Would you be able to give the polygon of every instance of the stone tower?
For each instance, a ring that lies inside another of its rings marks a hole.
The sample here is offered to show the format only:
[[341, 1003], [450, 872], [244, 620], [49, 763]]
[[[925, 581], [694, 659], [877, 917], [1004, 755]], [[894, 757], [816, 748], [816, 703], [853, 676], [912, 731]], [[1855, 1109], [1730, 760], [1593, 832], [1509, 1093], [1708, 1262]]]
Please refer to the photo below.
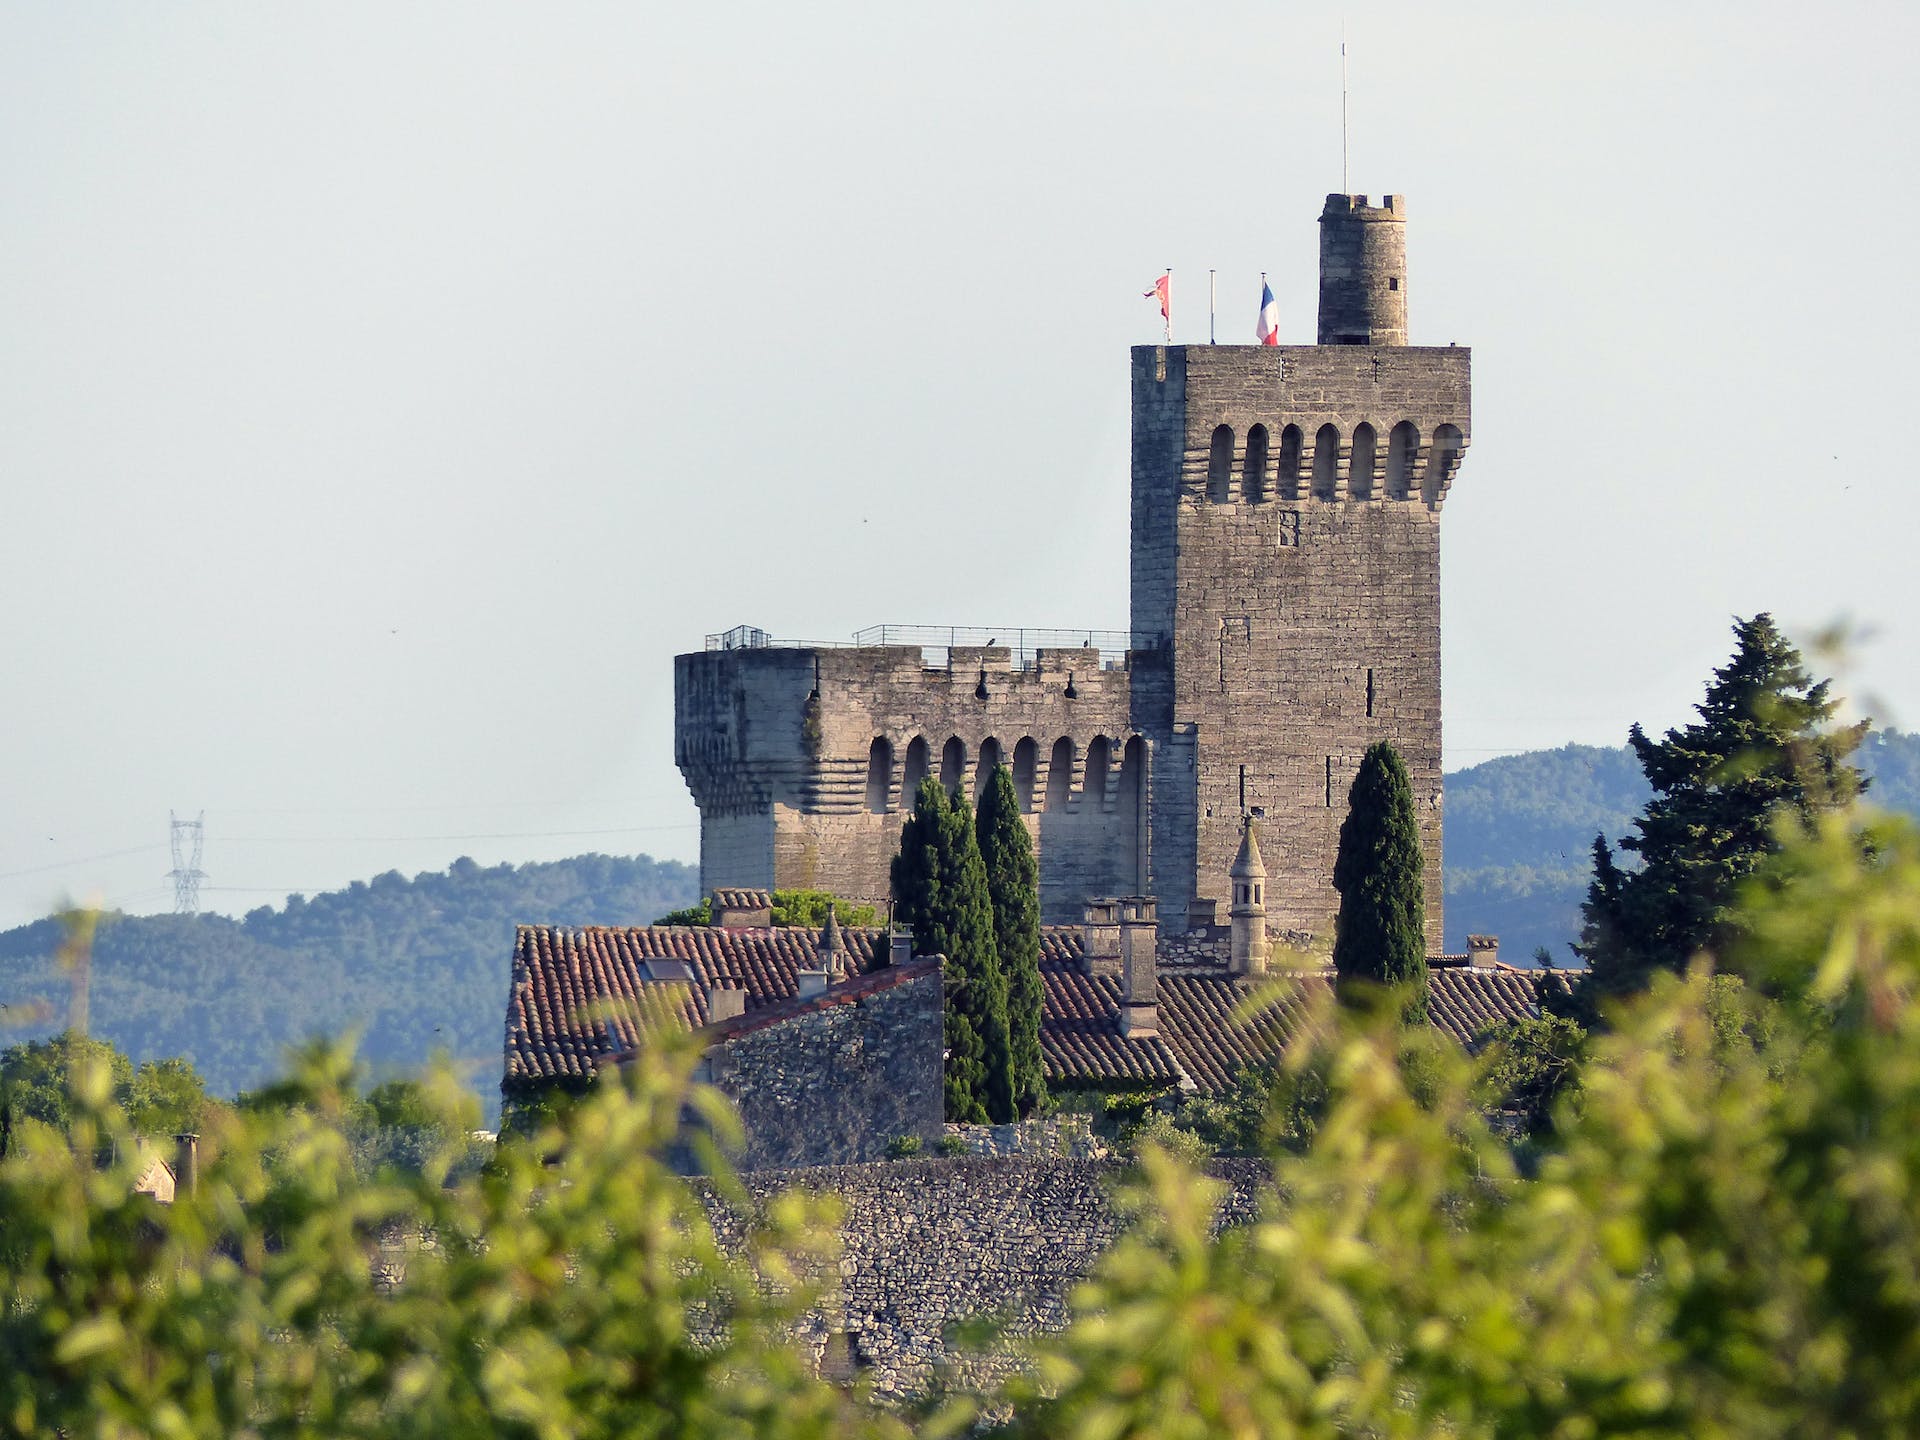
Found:
[[1135, 670], [1134, 725], [1151, 743], [1149, 822], [1151, 883], [1164, 923], [1218, 914], [1246, 814], [1263, 816], [1269, 926], [1327, 934], [1338, 902], [1330, 883], [1339, 828], [1360, 756], [1374, 740], [1391, 740], [1407, 763], [1420, 811], [1430, 949], [1441, 945], [1440, 511], [1470, 437], [1470, 351], [1406, 344], [1405, 205], [1397, 195], [1374, 207], [1365, 196], [1330, 195], [1322, 214], [1317, 346], [1137, 346], [1132, 353], [1132, 631], [1159, 639], [1164, 663]]

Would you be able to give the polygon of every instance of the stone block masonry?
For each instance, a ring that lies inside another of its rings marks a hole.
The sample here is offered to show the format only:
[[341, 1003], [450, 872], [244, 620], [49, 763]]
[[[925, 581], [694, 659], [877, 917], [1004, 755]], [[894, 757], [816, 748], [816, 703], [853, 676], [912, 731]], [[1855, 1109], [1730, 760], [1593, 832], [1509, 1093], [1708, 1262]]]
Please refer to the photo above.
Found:
[[676, 759], [699, 805], [702, 827], [702, 886], [812, 887], [885, 907], [890, 863], [919, 781], [931, 774], [975, 799], [996, 765], [1009, 764], [1038, 850], [1043, 918], [1052, 924], [1076, 921], [1086, 894], [1139, 893], [1146, 874], [1146, 741], [1131, 728], [1132, 669], [1153, 656], [1104, 655], [1096, 648], [1040, 650], [1031, 666], [1016, 668], [1007, 647], [951, 647], [943, 665], [929, 667], [915, 646], [716, 649], [676, 657]]
[[1163, 924], [1183, 924], [1190, 900], [1224, 901], [1243, 814], [1258, 814], [1269, 874], [1266, 913], [1276, 928], [1326, 934], [1338, 900], [1329, 882], [1348, 790], [1365, 748], [1383, 738], [1399, 749], [1414, 779], [1426, 860], [1429, 947], [1441, 942], [1439, 512], [1468, 441], [1470, 352], [1460, 348], [1320, 347], [1139, 347], [1134, 351], [1133, 624], [1137, 632], [1167, 636], [1168, 683], [1135, 717], [1155, 749], [1150, 850]]

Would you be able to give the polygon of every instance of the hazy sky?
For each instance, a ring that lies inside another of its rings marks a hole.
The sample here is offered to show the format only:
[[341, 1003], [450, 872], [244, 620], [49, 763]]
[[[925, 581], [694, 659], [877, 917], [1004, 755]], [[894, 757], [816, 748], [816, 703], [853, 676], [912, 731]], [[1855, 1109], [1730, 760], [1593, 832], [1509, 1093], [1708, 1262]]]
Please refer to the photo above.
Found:
[[[1262, 268], [1280, 297], [1286, 342], [1311, 341], [1319, 206], [1340, 185], [1338, 6], [74, 4], [0, 4], [0, 467], [7, 519], [0, 577], [0, 925], [28, 920], [65, 895], [168, 909], [167, 812], [206, 813], [206, 903], [235, 911], [380, 872], [608, 850], [696, 858], [695, 812], [671, 760], [671, 656], [738, 622], [824, 639], [878, 622], [1124, 627], [1127, 615], [1127, 347], [1159, 335], [1144, 288], [1171, 264], [1182, 340], [1205, 339], [1205, 271], [1218, 268], [1223, 340], [1250, 341]], [[1447, 764], [1677, 722], [1728, 648], [1731, 617], [1765, 608], [1802, 636], [1846, 616], [1867, 627], [1847, 683], [1895, 723], [1920, 724], [1920, 628], [1912, 568], [1920, 490], [1898, 448], [1913, 423], [1918, 10], [1907, 5], [1350, 5], [1353, 190], [1406, 194], [1413, 340], [1475, 346], [1474, 443], [1444, 512]]]

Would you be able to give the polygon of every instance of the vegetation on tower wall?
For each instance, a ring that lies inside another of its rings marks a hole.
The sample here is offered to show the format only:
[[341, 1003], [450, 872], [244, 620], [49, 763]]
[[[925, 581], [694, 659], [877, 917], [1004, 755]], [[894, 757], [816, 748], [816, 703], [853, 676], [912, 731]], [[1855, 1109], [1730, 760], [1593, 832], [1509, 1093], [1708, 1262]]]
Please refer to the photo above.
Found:
[[998, 955], [1006, 984], [1014, 1108], [1019, 1116], [1029, 1116], [1047, 1099], [1040, 1036], [1042, 985], [1039, 972], [1040, 932], [1037, 865], [1030, 833], [1022, 817], [1010, 769], [998, 765], [983, 793], [976, 819], [976, 831], [993, 912]]
[[1366, 750], [1350, 791], [1348, 813], [1341, 827], [1332, 883], [1341, 895], [1332, 960], [1344, 988], [1351, 981], [1407, 989], [1406, 1017], [1425, 1018], [1427, 978], [1422, 854], [1410, 780], [1403, 762], [1388, 742], [1378, 742]]

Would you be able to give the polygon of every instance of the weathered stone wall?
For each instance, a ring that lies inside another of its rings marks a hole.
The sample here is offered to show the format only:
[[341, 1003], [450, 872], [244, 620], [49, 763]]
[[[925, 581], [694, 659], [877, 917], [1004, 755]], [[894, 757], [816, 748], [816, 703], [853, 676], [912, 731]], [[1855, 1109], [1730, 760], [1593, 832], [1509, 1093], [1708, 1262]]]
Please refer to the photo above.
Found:
[[[865, 1372], [882, 1398], [903, 1399], [926, 1392], [935, 1381], [973, 1387], [1004, 1373], [1015, 1361], [1006, 1355], [965, 1351], [952, 1343], [950, 1333], [958, 1322], [994, 1316], [1016, 1337], [1060, 1329], [1068, 1319], [1067, 1295], [1121, 1232], [1111, 1190], [1127, 1169], [1122, 1163], [1018, 1157], [965, 1157], [757, 1174], [744, 1177], [753, 1204], [791, 1187], [832, 1192], [843, 1200], [839, 1285], [806, 1327], [805, 1338], [830, 1366], [844, 1355]], [[1272, 1173], [1261, 1161], [1216, 1161], [1209, 1170], [1231, 1184], [1220, 1223], [1250, 1219]], [[743, 1223], [709, 1188], [700, 1190], [723, 1241], [739, 1238]]]
[[1127, 656], [1103, 656], [1097, 649], [1042, 650], [1031, 668], [1014, 668], [1008, 647], [952, 647], [946, 665], [929, 669], [918, 646], [771, 648], [700, 652], [676, 657], [676, 758], [701, 810], [703, 886], [807, 887], [884, 904], [899, 831], [920, 774], [941, 776], [953, 744], [960, 779], [976, 797], [989, 759], [1012, 765], [1026, 792], [1039, 862], [1043, 919], [1063, 923], [1076, 920], [1085, 895], [1140, 892], [1146, 875], [1146, 742], [1133, 729]]
[[747, 1141], [736, 1163], [744, 1169], [864, 1163], [884, 1157], [891, 1141], [910, 1135], [930, 1149], [943, 1134], [943, 991], [938, 965], [930, 965], [925, 974], [848, 1002], [822, 1005], [734, 1035], [711, 1046], [703, 1063], [704, 1077], [734, 1101]]
[[1136, 721], [1155, 743], [1152, 888], [1168, 928], [1184, 926], [1186, 902], [1196, 896], [1224, 901], [1243, 807], [1265, 812], [1260, 832], [1269, 874], [1266, 907], [1271, 928], [1326, 933], [1337, 902], [1330, 875], [1349, 788], [1363, 751], [1376, 740], [1392, 740], [1411, 771], [1426, 857], [1429, 947], [1441, 944], [1439, 510], [1469, 435], [1469, 352], [1460, 348], [1333, 347], [1137, 347], [1134, 352], [1133, 629], [1170, 637], [1171, 681], [1151, 714], [1136, 710]]

